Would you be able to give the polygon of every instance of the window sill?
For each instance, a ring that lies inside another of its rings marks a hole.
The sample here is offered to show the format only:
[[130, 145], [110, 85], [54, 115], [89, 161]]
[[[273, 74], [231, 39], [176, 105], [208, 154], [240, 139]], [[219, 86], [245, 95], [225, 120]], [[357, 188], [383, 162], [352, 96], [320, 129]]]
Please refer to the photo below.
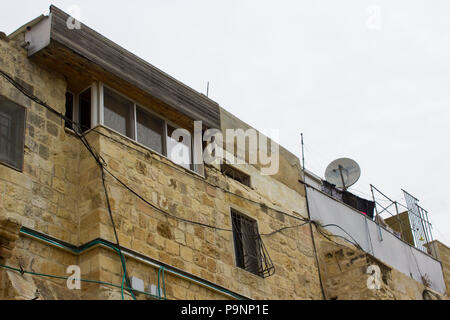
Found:
[[22, 168], [18, 168], [12, 165], [7, 163], [0, 160], [0, 165], [4, 166], [15, 171], [20, 172], [18, 173], [23, 173], [23, 166]]

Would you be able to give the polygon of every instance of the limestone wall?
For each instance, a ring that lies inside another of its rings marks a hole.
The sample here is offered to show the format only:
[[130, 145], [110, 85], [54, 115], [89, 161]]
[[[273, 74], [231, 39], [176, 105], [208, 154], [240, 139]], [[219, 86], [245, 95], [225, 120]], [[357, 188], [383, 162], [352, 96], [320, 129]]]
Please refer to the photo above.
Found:
[[[27, 99], [3, 79], [0, 82], [0, 94], [27, 107], [24, 171], [19, 172], [0, 165], [0, 216], [6, 219], [17, 219], [21, 225], [77, 246], [97, 238], [103, 238], [115, 243], [111, 222], [108, 215], [99, 167], [73, 134], [65, 130], [61, 120], [40, 106]], [[108, 190], [121, 245], [154, 259], [251, 298], [264, 299], [319, 299], [321, 295], [308, 226], [296, 228], [262, 238], [276, 269], [276, 274], [266, 280], [236, 267], [231, 231], [219, 231], [179, 221], [160, 213], [132, 195], [111, 178], [107, 177]], [[196, 177], [170, 162], [119, 136], [113, 136], [119, 143], [91, 131], [87, 136], [92, 145], [105, 159], [109, 169], [157, 207], [179, 217], [231, 230], [230, 211], [232, 207], [257, 220], [260, 232], [268, 233], [285, 226], [293, 226], [300, 223], [266, 207], [275, 207], [291, 213], [306, 216], [305, 199], [286, 185], [268, 177], [258, 178], [255, 169], [250, 173], [255, 176], [256, 188], [250, 189], [224, 176], [212, 167], [206, 168], [206, 178]], [[65, 275], [67, 266], [75, 264], [81, 266], [83, 278], [121, 284], [122, 274], [119, 257], [113, 252], [99, 248], [77, 255], [28, 238], [21, 234], [11, 257], [4, 263], [48, 274]], [[66, 84], [63, 76], [41, 68], [26, 56], [26, 50], [20, 47], [22, 40], [20, 36], [13, 41], [0, 41], [0, 68], [20, 80], [37, 96], [59, 111], [64, 112]], [[166, 277], [168, 298], [226, 298], [212, 291], [169, 275]], [[5, 298], [28, 298], [36, 285], [32, 278], [16, 279], [14, 272], [1, 270]], [[155, 268], [127, 257], [129, 276], [136, 275], [144, 279], [147, 285], [155, 282]], [[87, 298], [112, 298], [104, 290], [103, 286], [88, 285], [82, 295]], [[115, 135], [107, 129], [96, 128], [107, 135]], [[48, 294], [47, 298], [58, 298]], [[64, 287], [64, 280], [58, 284]], [[255, 202], [243, 200], [249, 198]]]
[[432, 241], [429, 245], [428, 243], [427, 246], [431, 251], [432, 255], [437, 258], [441, 262], [443, 270], [445, 284], [446, 284], [447, 295], [449, 295], [450, 293], [450, 249], [446, 245], [439, 241], [435, 240], [436, 241]]
[[[201, 177], [103, 127], [97, 127], [86, 134], [88, 141], [103, 158], [109, 170], [149, 202], [152, 206], [137, 198], [107, 174], [106, 183], [114, 219], [121, 245], [139, 254], [252, 299], [321, 299], [322, 295], [309, 225], [297, 226], [303, 222], [276, 211], [282, 211], [298, 217], [307, 217], [304, 189], [299, 182], [299, 162], [294, 156], [281, 148], [279, 173], [273, 177], [258, 175], [258, 166], [242, 166], [252, 178], [252, 187], [247, 187], [225, 176], [213, 166], [205, 166], [205, 177]], [[74, 135], [65, 129], [61, 119], [26, 98], [0, 77], [0, 94], [27, 107], [24, 168], [22, 173], [0, 164], [0, 221], [17, 226], [1, 236], [0, 260], [3, 264], [37, 273], [61, 276], [67, 276], [67, 266], [80, 265], [82, 279], [101, 281], [116, 285], [82, 283], [82, 291], [69, 291], [64, 280], [0, 270], [0, 299], [119, 299], [123, 272], [118, 254], [102, 246], [97, 246], [81, 252], [66, 250], [19, 233], [20, 226], [24, 226], [77, 247], [99, 238], [116, 243], [106, 203], [99, 166]], [[27, 57], [26, 50], [21, 47], [24, 38], [19, 36], [14, 40], [0, 39], [0, 68], [12, 75], [34, 94], [59, 111], [64, 113], [66, 84], [64, 76], [42, 68]], [[260, 234], [268, 234], [285, 227], [291, 227], [273, 235], [261, 235], [276, 271], [274, 275], [265, 279], [236, 267], [231, 222], [231, 208], [257, 220]], [[165, 277], [167, 299], [226, 299], [230, 297], [168, 272]], [[142, 260], [126, 256], [128, 274], [143, 279], [146, 286], [157, 283], [158, 268]], [[222, 116], [224, 128], [239, 127], [243, 124], [224, 112]], [[419, 298], [414, 290], [405, 289], [406, 295], [393, 293], [395, 297]], [[204, 225], [193, 224], [173, 217], [197, 222]], [[347, 294], [348, 299], [359, 296]], [[203, 225], [213, 226], [224, 230], [210, 228]], [[399, 283], [409, 283], [409, 278]], [[138, 294], [139, 299], [147, 298]]]
[[[93, 140], [98, 139], [99, 149], [110, 170], [134, 190], [162, 210], [167, 211], [170, 215], [220, 228], [228, 231], [217, 230], [180, 221], [156, 210], [131, 194], [110, 177], [106, 179], [112, 200], [112, 205], [121, 244], [154, 259], [183, 270], [248, 297], [260, 299], [320, 299], [320, 292], [308, 224], [270, 236], [263, 236], [263, 240], [276, 268], [276, 273], [271, 277], [264, 279], [236, 267], [235, 263], [230, 210], [233, 208], [257, 220], [260, 233], [267, 234], [283, 227], [300, 225], [301, 221], [288, 217], [269, 209], [273, 204], [256, 191], [241, 185], [237, 182], [224, 176], [213, 167], [206, 167], [206, 180], [186, 171], [180, 167], [176, 167], [166, 159], [154, 154], [150, 155], [145, 149], [124, 138], [111, 132], [107, 129], [99, 127], [97, 130], [103, 133], [90, 132], [89, 137]], [[92, 240], [98, 237], [114, 242], [114, 237], [104, 204], [104, 195], [101, 188], [92, 188], [90, 192], [82, 195], [81, 202], [87, 201], [91, 198], [102, 199], [92, 203], [91, 209], [81, 213], [81, 238], [85, 241]], [[305, 204], [298, 200], [299, 195], [290, 193], [286, 189], [285, 196], [291, 195], [293, 203]], [[113, 272], [101, 268], [101, 273], [112, 272], [116, 279], [120, 279], [120, 267]], [[97, 184], [98, 178], [93, 173], [85, 184]], [[172, 287], [175, 299], [185, 295]], [[83, 167], [88, 171], [95, 170], [95, 163], [90, 167]], [[298, 209], [305, 214], [305, 207]], [[130, 267], [130, 274], [136, 272]], [[268, 207], [260, 206], [260, 202]]]

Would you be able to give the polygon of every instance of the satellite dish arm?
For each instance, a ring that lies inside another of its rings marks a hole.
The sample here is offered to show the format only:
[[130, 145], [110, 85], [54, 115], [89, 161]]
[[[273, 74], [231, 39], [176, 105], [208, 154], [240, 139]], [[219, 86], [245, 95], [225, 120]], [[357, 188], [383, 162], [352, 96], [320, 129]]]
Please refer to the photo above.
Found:
[[347, 190], [344, 180], [342, 171], [343, 167], [340, 165], [338, 166], [340, 174], [340, 175], [342, 182], [343, 190], [345, 191]]

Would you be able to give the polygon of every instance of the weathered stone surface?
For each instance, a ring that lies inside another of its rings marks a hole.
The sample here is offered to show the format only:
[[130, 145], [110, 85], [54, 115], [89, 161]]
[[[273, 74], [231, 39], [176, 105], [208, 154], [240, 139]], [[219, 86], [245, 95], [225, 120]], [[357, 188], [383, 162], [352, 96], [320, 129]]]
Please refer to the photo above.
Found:
[[[287, 217], [271, 208], [307, 217], [303, 186], [299, 182], [299, 160], [282, 148], [280, 172], [275, 176], [261, 176], [257, 166], [243, 165], [241, 169], [251, 176], [252, 189], [224, 176], [215, 166], [205, 166], [205, 178], [199, 177], [168, 160], [103, 127], [98, 127], [86, 134], [86, 139], [103, 158], [109, 170], [152, 204], [139, 200], [107, 174], [106, 182], [114, 221], [121, 245], [147, 256], [251, 298], [262, 299], [322, 299], [309, 226], [287, 230], [262, 238], [276, 269], [274, 276], [264, 279], [237, 267], [231, 221], [231, 207], [257, 220], [260, 233], [269, 233], [283, 227], [297, 225], [298, 221]], [[5, 228], [0, 222], [0, 256], [13, 266], [36, 272], [64, 276], [69, 265], [79, 265], [84, 279], [103, 281], [120, 286], [123, 272], [117, 252], [101, 247], [96, 247], [76, 255], [19, 234], [20, 224], [77, 246], [99, 238], [116, 242], [108, 209], [99, 166], [75, 135], [64, 128], [63, 121], [53, 113], [26, 99], [0, 77], [0, 94], [27, 107], [24, 171], [18, 172], [0, 164], [0, 221], [5, 221]], [[357, 290], [351, 289], [351, 281], [363, 281], [367, 276], [363, 271], [368, 262], [367, 257], [355, 252], [346, 252], [328, 248], [332, 259], [320, 265], [328, 271], [324, 278], [332, 297], [355, 299], [368, 298], [398, 298], [421, 299], [422, 290], [419, 284], [393, 270], [389, 271], [382, 291], [374, 294], [361, 287]], [[71, 87], [70, 79], [61, 74], [50, 71], [28, 58], [26, 50], [20, 47], [23, 38], [0, 42], [0, 68], [22, 81], [42, 100], [64, 114], [66, 88]], [[0, 297], [8, 299], [32, 299], [38, 295], [38, 299], [121, 299], [120, 289], [104, 285], [82, 284], [82, 291], [68, 291], [64, 281], [52, 281], [0, 270]], [[166, 291], [168, 299], [228, 299], [225, 295], [166, 272]], [[146, 286], [157, 283], [159, 269], [127, 256], [127, 273], [143, 279]], [[207, 224], [224, 230], [209, 228], [198, 224]], [[148, 299], [139, 294], [137, 299]], [[127, 292], [126, 299], [132, 299]], [[198, 222], [193, 224], [184, 220]]]
[[[321, 239], [319, 242], [319, 258], [324, 287], [327, 299], [337, 300], [400, 300], [423, 299], [423, 293], [430, 289], [423, 284], [419, 283], [396, 270], [386, 265], [370, 255], [355, 248], [352, 248], [347, 245], [340, 246]], [[446, 297], [438, 294], [438, 299], [446, 299]], [[379, 268], [380, 272], [371, 270], [375, 267]]]
[[11, 257], [12, 252], [16, 245], [16, 241], [17, 241], [19, 237], [19, 233], [21, 225], [18, 221], [12, 218], [2, 218], [0, 214], [0, 262], [3, 262]]

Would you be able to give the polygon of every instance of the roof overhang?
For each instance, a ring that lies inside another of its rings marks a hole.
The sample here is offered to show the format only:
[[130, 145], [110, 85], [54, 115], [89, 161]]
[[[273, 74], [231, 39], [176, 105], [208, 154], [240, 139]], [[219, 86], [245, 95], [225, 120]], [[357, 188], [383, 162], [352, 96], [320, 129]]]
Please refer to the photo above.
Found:
[[33, 20], [33, 25], [28, 24], [19, 30], [25, 33], [25, 39], [28, 43], [28, 55], [45, 61], [46, 65], [71, 77], [88, 77], [94, 80], [104, 79], [126, 91], [130, 90], [139, 91], [141, 96], [154, 99], [182, 114], [193, 120], [201, 120], [206, 127], [215, 128], [220, 128], [220, 113], [218, 104], [205, 96], [180, 82], [81, 23], [81, 28], [68, 28], [67, 21], [71, 16], [54, 6], [50, 6], [50, 15]]

